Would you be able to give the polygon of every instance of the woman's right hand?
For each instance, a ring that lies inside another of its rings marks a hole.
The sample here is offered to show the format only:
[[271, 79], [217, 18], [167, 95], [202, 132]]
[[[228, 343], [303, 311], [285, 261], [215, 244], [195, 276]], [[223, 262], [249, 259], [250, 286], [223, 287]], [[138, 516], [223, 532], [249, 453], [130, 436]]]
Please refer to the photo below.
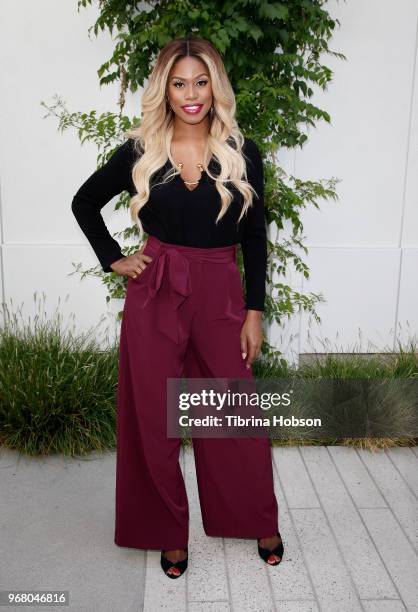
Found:
[[110, 265], [111, 269], [118, 274], [128, 276], [134, 279], [137, 278], [152, 260], [153, 258], [142, 253], [146, 245], [146, 242], [138, 251], [129, 256], [126, 256], [114, 262]]

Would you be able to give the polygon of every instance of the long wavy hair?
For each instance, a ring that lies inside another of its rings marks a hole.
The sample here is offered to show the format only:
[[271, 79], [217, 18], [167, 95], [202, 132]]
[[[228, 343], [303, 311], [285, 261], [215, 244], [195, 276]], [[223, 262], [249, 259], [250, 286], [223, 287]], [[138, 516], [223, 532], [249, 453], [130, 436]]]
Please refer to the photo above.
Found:
[[170, 160], [171, 168], [165, 173], [162, 183], [170, 180], [180, 173], [171, 155], [171, 143], [174, 132], [174, 113], [166, 99], [168, 76], [173, 65], [180, 59], [186, 56], [193, 56], [200, 59], [205, 65], [210, 76], [213, 96], [212, 109], [209, 114], [210, 127], [205, 152], [206, 159], [214, 159], [218, 162], [219, 172], [216, 176], [211, 172], [209, 166], [205, 168], [209, 177], [214, 180], [221, 199], [221, 209], [216, 219], [216, 224], [224, 216], [234, 197], [227, 185], [228, 181], [243, 195], [243, 205], [237, 224], [253, 202], [253, 194], [257, 194], [247, 179], [246, 164], [242, 150], [244, 142], [244, 138], [235, 119], [236, 105], [234, 93], [219, 52], [209, 41], [198, 37], [185, 37], [171, 41], [160, 50], [141, 100], [142, 112], [140, 125], [127, 130], [125, 137], [134, 139], [134, 149], [138, 157], [132, 168], [132, 179], [137, 192], [130, 200], [130, 210], [132, 219], [138, 226], [142, 235], [143, 229], [137, 213], [149, 200], [151, 176]]

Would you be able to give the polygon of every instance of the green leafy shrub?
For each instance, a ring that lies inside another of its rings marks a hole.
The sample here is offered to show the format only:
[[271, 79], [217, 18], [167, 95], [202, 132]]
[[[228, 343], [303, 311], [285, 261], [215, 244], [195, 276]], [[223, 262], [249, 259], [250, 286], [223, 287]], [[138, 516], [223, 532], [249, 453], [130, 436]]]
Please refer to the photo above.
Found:
[[[290, 266], [309, 279], [309, 270], [300, 253], [306, 253], [300, 212], [309, 205], [319, 208], [319, 200], [338, 199], [335, 189], [338, 179], [302, 180], [286, 173], [280, 166], [279, 151], [302, 146], [308, 139], [307, 128], [314, 127], [320, 121], [330, 122], [329, 114], [311, 102], [315, 89], [326, 89], [332, 78], [332, 71], [322, 62], [325, 54], [344, 60], [344, 55], [331, 50], [327, 44], [339, 20], [332, 18], [325, 8], [326, 0], [285, 0], [281, 2], [238, 0], [221, 2], [210, 0], [200, 5], [190, 1], [150, 0], [144, 9], [129, 0], [100, 0], [98, 19], [91, 27], [95, 35], [108, 29], [115, 42], [113, 53], [98, 69], [99, 85], [120, 82], [119, 113], [109, 112], [97, 116], [96, 111], [70, 113], [58, 95], [52, 105], [40, 103], [48, 109], [48, 116], [53, 115], [59, 119], [59, 129], [76, 129], [81, 142], [94, 142], [99, 150], [98, 165], [105, 161], [121, 141], [123, 133], [131, 126], [140, 123], [137, 117], [130, 118], [123, 113], [127, 91], [134, 92], [144, 85], [158, 52], [169, 40], [183, 36], [200, 36], [211, 41], [223, 56], [225, 65], [236, 96], [238, 123], [245, 134], [256, 141], [262, 153], [265, 170], [265, 198], [269, 231], [266, 311], [263, 319], [269, 324], [275, 321], [281, 326], [301, 309], [320, 322], [314, 305], [325, 300], [321, 294], [299, 292], [282, 281]], [[105, 273], [98, 267], [81, 273], [100, 276], [108, 291], [108, 299], [123, 297], [126, 285], [115, 272]], [[114, 236], [118, 240], [139, 239], [136, 226], [132, 225]], [[268, 357], [278, 356], [281, 352], [264, 340], [261, 352]], [[114, 208], [128, 207], [128, 194], [123, 193]], [[138, 241], [132, 246], [122, 246], [124, 254], [129, 255], [142, 245]], [[289, 239], [281, 238], [280, 233], [286, 223], [290, 226]], [[78, 9], [91, 5], [93, 0], [78, 0]], [[238, 250], [238, 263], [243, 274], [242, 253]], [[74, 271], [81, 272], [79, 264]]]

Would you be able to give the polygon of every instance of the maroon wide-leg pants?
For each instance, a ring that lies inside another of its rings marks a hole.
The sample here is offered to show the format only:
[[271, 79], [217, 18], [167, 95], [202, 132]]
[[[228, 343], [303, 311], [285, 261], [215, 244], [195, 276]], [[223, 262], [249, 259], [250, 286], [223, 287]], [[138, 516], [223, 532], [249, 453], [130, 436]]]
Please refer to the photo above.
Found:
[[[115, 542], [119, 546], [146, 549], [168, 550], [185, 548], [188, 544], [189, 509], [185, 486], [179, 462], [181, 438], [167, 438], [167, 378], [219, 378], [224, 377], [253, 378], [252, 370], [247, 370], [241, 355], [240, 333], [246, 314], [241, 279], [236, 260], [236, 245], [216, 248], [186, 247], [163, 242], [149, 235], [144, 252], [153, 258], [136, 280], [129, 277], [121, 327], [117, 409], [116, 513]], [[272, 461], [269, 437], [249, 438], [192, 438], [202, 519], [205, 532], [208, 536], [245, 538], [252, 539], [273, 536], [278, 532], [278, 506], [274, 491]]]

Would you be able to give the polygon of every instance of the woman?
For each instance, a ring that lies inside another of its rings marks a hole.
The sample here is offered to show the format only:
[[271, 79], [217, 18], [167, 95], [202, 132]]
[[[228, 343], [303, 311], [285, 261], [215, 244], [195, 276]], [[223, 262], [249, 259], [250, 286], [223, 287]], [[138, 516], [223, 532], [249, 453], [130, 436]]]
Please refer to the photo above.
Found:
[[[142, 124], [128, 131], [126, 140], [108, 161], [82, 185], [73, 199], [72, 210], [104, 269], [129, 277], [121, 327], [117, 414], [116, 516], [115, 543], [120, 546], [161, 550], [161, 565], [167, 576], [175, 579], [186, 570], [188, 559], [188, 501], [179, 461], [180, 439], [166, 437], [166, 378], [252, 377], [251, 366], [261, 349], [267, 252], [263, 194], [263, 169], [260, 153], [254, 141], [242, 136], [235, 119], [235, 98], [220, 55], [210, 42], [200, 38], [184, 38], [172, 41], [161, 50], [142, 97]], [[192, 439], [203, 523], [207, 536], [257, 538], [259, 555], [269, 564], [278, 565], [284, 552], [278, 527], [278, 508], [274, 491], [270, 441], [266, 438]], [[107, 230], [99, 210], [113, 197], [126, 189], [131, 195], [130, 208], [133, 220], [149, 234], [144, 248], [127, 257]], [[237, 242], [242, 246], [246, 283], [246, 303], [236, 260]]]

